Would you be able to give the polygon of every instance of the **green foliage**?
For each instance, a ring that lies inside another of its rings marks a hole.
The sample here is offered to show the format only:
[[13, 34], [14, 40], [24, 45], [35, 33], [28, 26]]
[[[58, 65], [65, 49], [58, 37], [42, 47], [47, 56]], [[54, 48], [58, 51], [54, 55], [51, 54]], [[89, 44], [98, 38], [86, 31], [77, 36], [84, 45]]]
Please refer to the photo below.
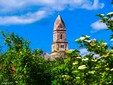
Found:
[[8, 84], [17, 85], [15, 84], [20, 85], [37, 85], [37, 84], [41, 85], [45, 85], [50, 83], [51, 79], [51, 78], [48, 68], [47, 61], [44, 60], [43, 57], [40, 57], [42, 54], [43, 53], [42, 50], [38, 49], [40, 50], [31, 51], [29, 48], [29, 41], [25, 41], [23, 38], [18, 36], [13, 33], [11, 33], [5, 34], [2, 30], [1, 32], [4, 38], [4, 42], [8, 47], [8, 49], [4, 53], [0, 55], [0, 84]]
[[113, 0], [112, 0], [111, 4], [113, 4]]
[[[101, 19], [102, 20], [99, 20], [107, 25], [107, 30], [111, 30], [113, 32], [113, 12], [108, 13], [107, 15], [101, 14], [97, 14], [97, 17], [98, 15]], [[113, 34], [112, 34], [110, 38], [112, 39], [113, 38]]]

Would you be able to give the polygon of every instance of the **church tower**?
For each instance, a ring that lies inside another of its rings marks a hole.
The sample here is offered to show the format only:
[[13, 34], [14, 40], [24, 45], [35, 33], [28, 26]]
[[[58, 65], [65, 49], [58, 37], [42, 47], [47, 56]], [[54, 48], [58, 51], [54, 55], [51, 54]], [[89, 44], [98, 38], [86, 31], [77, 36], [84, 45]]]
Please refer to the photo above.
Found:
[[[66, 40], [66, 28], [63, 20], [59, 14], [55, 21], [54, 25], [53, 36], [52, 50], [52, 53], [56, 52], [63, 53], [67, 50], [68, 50], [68, 42]], [[58, 56], [58, 53], [57, 54]], [[60, 56], [59, 55], [59, 57], [60, 57]]]

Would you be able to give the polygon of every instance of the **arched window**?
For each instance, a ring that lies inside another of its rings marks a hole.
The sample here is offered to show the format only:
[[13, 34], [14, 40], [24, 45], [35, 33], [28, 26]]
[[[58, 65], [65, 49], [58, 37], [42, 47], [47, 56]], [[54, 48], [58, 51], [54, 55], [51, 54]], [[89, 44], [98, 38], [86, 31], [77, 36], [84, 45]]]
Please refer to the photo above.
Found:
[[60, 36], [60, 39], [62, 39], [62, 33]]

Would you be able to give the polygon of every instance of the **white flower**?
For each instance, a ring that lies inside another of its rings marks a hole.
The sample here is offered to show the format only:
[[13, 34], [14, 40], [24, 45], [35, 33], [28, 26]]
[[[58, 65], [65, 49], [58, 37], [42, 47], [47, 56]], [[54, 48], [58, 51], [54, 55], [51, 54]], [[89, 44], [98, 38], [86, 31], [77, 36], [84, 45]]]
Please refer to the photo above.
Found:
[[95, 37], [94, 39], [91, 39], [91, 41], [96, 41]]
[[90, 40], [83, 40], [89, 43], [92, 41]]
[[82, 65], [78, 67], [78, 69], [83, 70], [87, 68], [86, 65]]
[[73, 63], [74, 66], [76, 63]]
[[110, 70], [110, 68], [105, 68], [106, 71]]
[[67, 75], [62, 75], [62, 77], [65, 77], [69, 75]]
[[77, 59], [81, 59], [81, 57], [76, 57]]
[[[90, 61], [94, 62], [97, 62], [97, 59], [93, 59]], [[96, 57], [96, 56], [95, 55], [95, 57]]]
[[106, 15], [113, 15], [113, 12], [110, 12]]
[[89, 38], [91, 37], [87, 35], [84, 37]]
[[107, 43], [102, 43], [102, 45], [107, 45]]
[[112, 69], [109, 71], [113, 71], [113, 67]]
[[87, 58], [83, 58], [85, 59], [82, 59], [82, 61], [86, 61], [90, 59]]
[[84, 37], [80, 37], [80, 40], [84, 40], [86, 38]]
[[15, 83], [18, 83], [18, 81], [15, 81]]
[[78, 61], [77, 61], [72, 64], [74, 65], [78, 64]]
[[62, 77], [67, 79], [71, 77], [68, 75], [62, 75]]
[[103, 43], [106, 45], [107, 45], [107, 43]]
[[99, 45], [98, 47], [100, 47]]
[[104, 17], [104, 19], [107, 19], [107, 17]]
[[112, 41], [113, 41], [113, 39], [109, 40]]
[[71, 72], [74, 73], [72, 74], [80, 72], [76, 70]]
[[104, 16], [104, 14], [101, 14], [99, 15]]
[[92, 74], [96, 73], [94, 72], [96, 71], [90, 71], [87, 73]]
[[76, 79], [80, 79], [80, 77], [76, 77]]

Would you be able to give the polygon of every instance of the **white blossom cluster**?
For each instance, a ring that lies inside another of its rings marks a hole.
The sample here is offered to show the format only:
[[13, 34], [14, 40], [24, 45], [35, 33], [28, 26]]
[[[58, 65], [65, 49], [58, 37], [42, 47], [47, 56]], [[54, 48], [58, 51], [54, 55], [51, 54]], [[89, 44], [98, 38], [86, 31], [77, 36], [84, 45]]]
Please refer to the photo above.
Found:
[[113, 12], [110, 12], [106, 15], [113, 15]]
[[78, 61], [77, 61], [72, 64], [74, 65], [78, 64]]
[[106, 46], [107, 44], [108, 43], [103, 43], [101, 44]]
[[113, 71], [113, 67], [112, 69], [109, 71]]
[[90, 59], [86, 58], [83, 58], [82, 61], [88, 61]]
[[81, 57], [76, 57], [77, 59], [81, 59]]
[[80, 37], [80, 40], [83, 40], [87, 38], [89, 38], [91, 37], [87, 35], [85, 36]]
[[100, 15], [104, 17], [104, 14], [100, 14]]
[[87, 68], [86, 65], [82, 65], [78, 67], [78, 69], [83, 70]]

